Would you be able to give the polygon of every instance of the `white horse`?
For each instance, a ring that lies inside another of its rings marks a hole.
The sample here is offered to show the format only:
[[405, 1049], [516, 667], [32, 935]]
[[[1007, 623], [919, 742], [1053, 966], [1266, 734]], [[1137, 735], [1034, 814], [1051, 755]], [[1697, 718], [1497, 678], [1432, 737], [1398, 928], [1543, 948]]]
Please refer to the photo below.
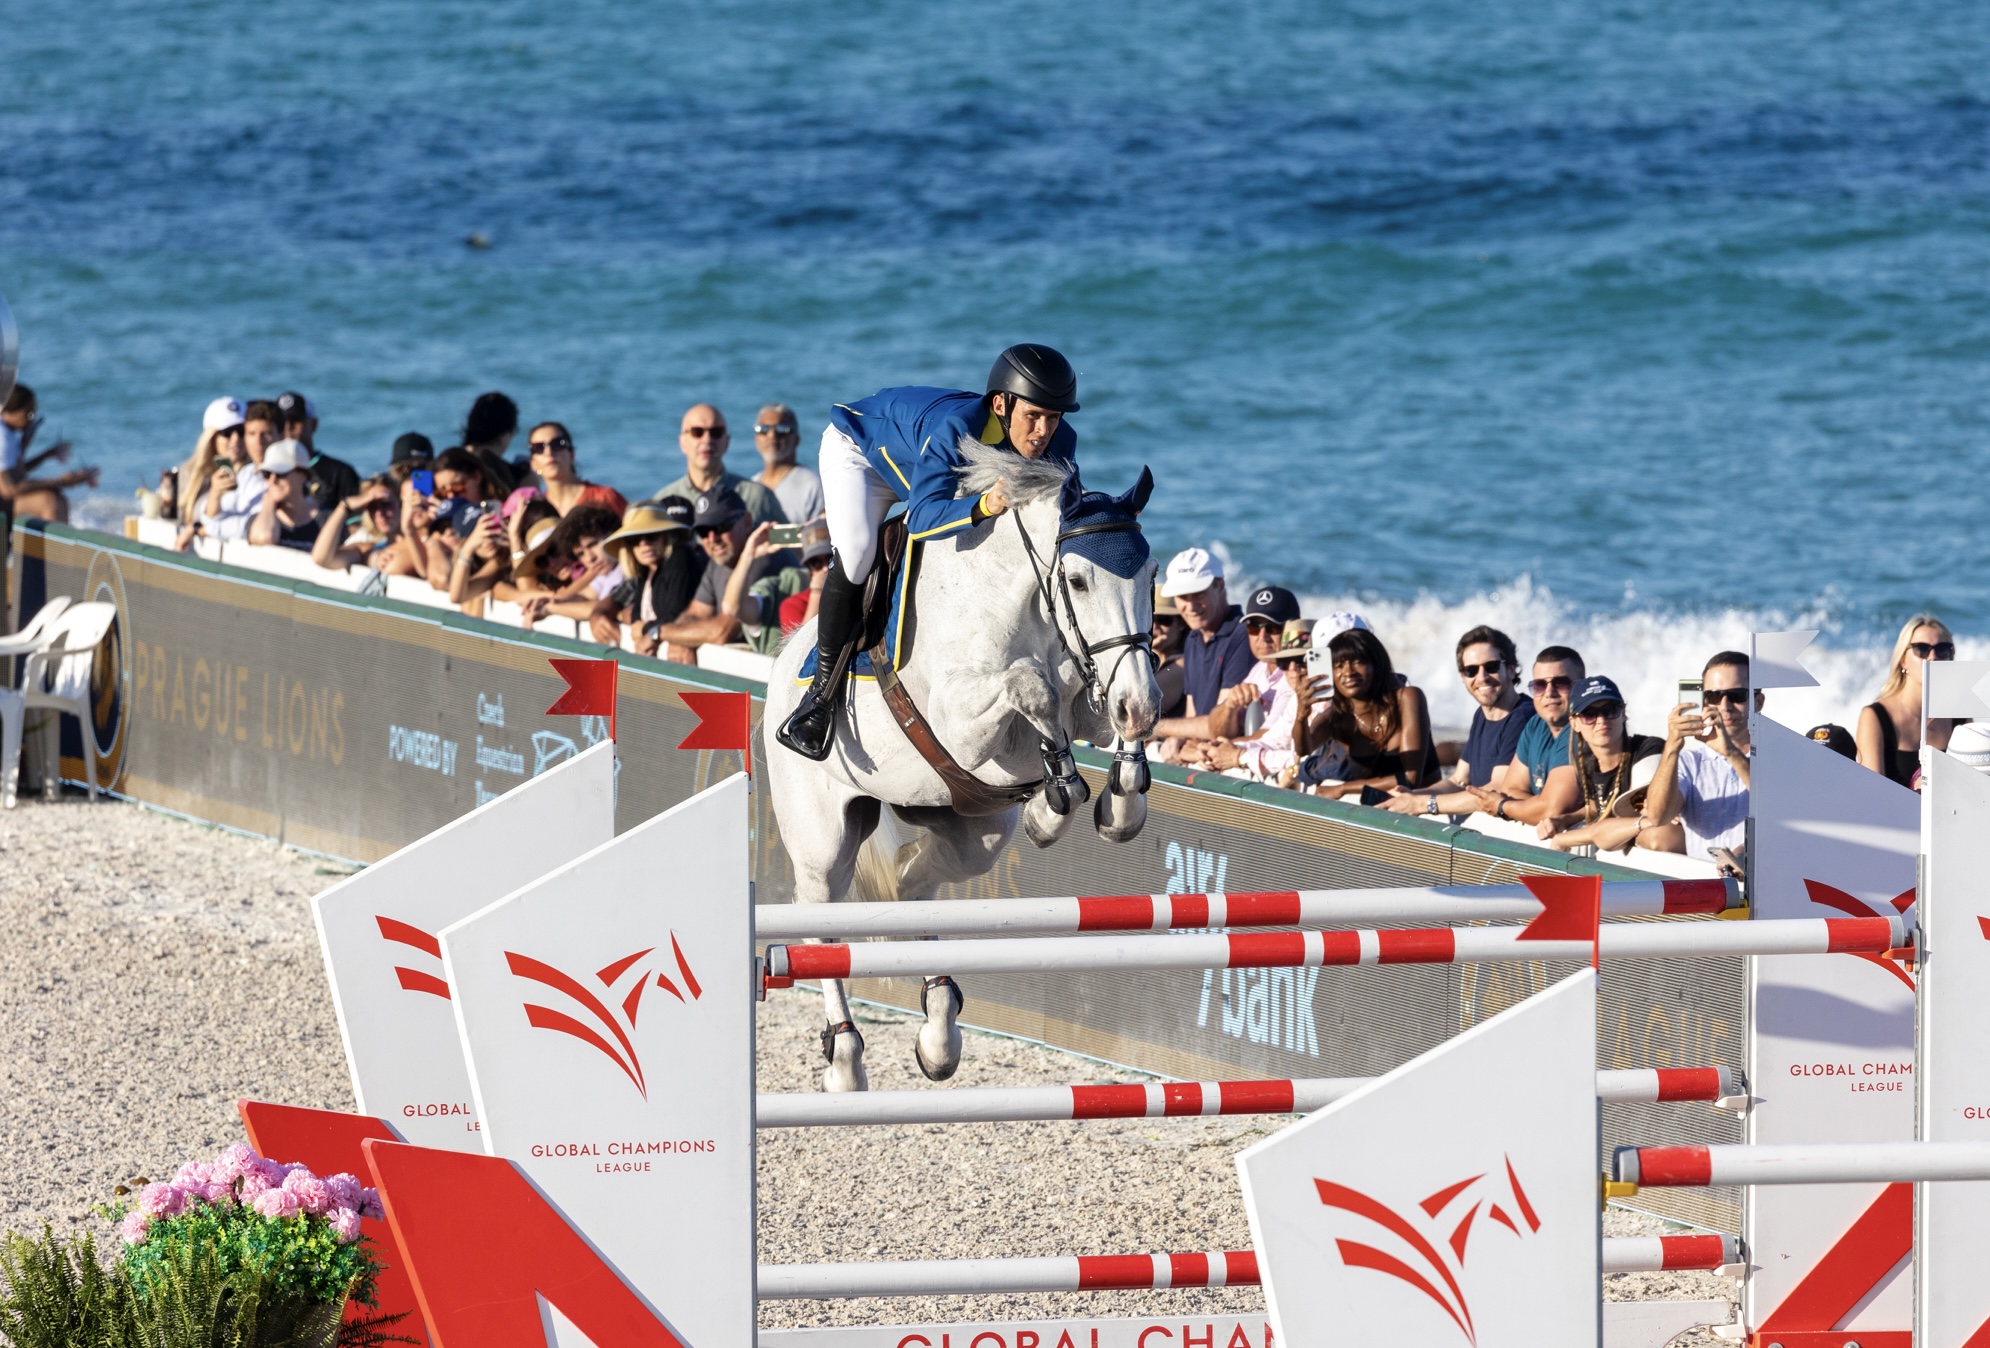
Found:
[[[1057, 840], [1089, 793], [1068, 752], [1073, 736], [1113, 746], [1116, 760], [1093, 813], [1096, 830], [1115, 843], [1134, 838], [1145, 821], [1148, 775], [1141, 745], [1159, 714], [1159, 693], [1149, 652], [1154, 566], [1135, 518], [1152, 490], [1151, 474], [1122, 497], [1084, 492], [1072, 467], [971, 443], [961, 445], [963, 491], [978, 495], [1000, 482], [1013, 508], [981, 525], [922, 545], [911, 597], [917, 636], [899, 679], [954, 762], [988, 787], [1042, 786], [1021, 809], [1028, 836], [1041, 847]], [[781, 836], [795, 868], [795, 901], [815, 904], [848, 897], [864, 840], [878, 827], [883, 806], [924, 834], [897, 851], [889, 886], [900, 900], [931, 899], [940, 886], [987, 873], [1015, 831], [1019, 808], [1006, 800], [967, 815], [956, 811], [957, 793], [911, 742], [874, 682], [853, 678], [829, 759], [819, 764], [769, 742], [763, 761]], [[930, 1080], [952, 1077], [963, 1051], [956, 1021], [964, 999], [951, 977], [926, 978], [914, 1058]], [[862, 1046], [841, 980], [825, 980], [824, 1087], [832, 1091], [867, 1090]], [[781, 725], [800, 696], [802, 661], [815, 647], [812, 622], [787, 642], [770, 677], [763, 726]]]

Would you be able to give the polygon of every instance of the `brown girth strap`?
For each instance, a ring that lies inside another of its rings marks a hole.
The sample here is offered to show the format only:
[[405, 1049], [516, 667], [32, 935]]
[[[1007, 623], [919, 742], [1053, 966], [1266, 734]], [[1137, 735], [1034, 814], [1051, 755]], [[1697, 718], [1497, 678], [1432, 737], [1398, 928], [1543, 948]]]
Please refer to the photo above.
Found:
[[896, 674], [886, 642], [880, 641], [869, 653], [878, 686], [893, 717], [917, 751], [948, 786], [953, 810], [964, 817], [984, 817], [1000, 814], [1028, 800], [1044, 785], [1039, 781], [1004, 787], [987, 784], [963, 769], [939, 741]]

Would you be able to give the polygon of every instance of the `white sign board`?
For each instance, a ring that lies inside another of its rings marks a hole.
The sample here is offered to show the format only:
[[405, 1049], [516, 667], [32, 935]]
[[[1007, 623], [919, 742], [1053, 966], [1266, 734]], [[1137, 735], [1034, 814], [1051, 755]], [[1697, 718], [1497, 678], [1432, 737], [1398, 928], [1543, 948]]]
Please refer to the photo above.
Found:
[[387, 1120], [405, 1140], [418, 1145], [476, 1151], [482, 1148], [436, 935], [442, 928], [614, 837], [614, 745], [605, 741], [421, 838], [315, 897], [313, 908], [359, 1112]]
[[[1990, 1061], [1985, 1032], [1990, 1026], [1990, 778], [1940, 751], [1924, 750], [1923, 807], [1927, 841], [1919, 915], [1921, 922], [1919, 1077], [1921, 1136], [1930, 1141], [1990, 1142]], [[1920, 1186], [1916, 1207], [1919, 1342], [1937, 1348], [1990, 1341], [1990, 1212], [1990, 1198], [1981, 1184], [1933, 1183]]]
[[1281, 1345], [1386, 1344], [1394, 1348], [1576, 1348], [1600, 1343], [1600, 1206], [1597, 1200], [1598, 1107], [1595, 1096], [1596, 976], [1586, 969], [1447, 1042], [1240, 1154], [1237, 1161], [1271, 1320]]
[[728, 1348], [753, 1341], [755, 1277], [753, 958], [746, 777], [737, 774], [445, 930], [440, 940], [487, 1152], [512, 1161], [685, 1344], [693, 1348]]
[[[1747, 1141], [1755, 1144], [1908, 1141], [1914, 1137], [1914, 989], [1912, 972], [1898, 961], [1850, 954], [1763, 957], [1749, 961], [1751, 1024], [1747, 1069], [1753, 1103], [1747, 1117]], [[1750, 903], [1755, 919], [1897, 915], [1912, 904], [1919, 844], [1919, 800], [1916, 794], [1760, 714], [1752, 717]], [[1846, 1184], [1752, 1188], [1744, 1194], [1744, 1230], [1752, 1267], [1744, 1288], [1744, 1323], [1752, 1330], [1908, 1330], [1912, 1305], [1904, 1243], [1861, 1221], [1880, 1199], [1886, 1186]], [[1839, 1265], [1826, 1286], [1805, 1280], [1834, 1251]], [[1897, 1232], [1891, 1219], [1876, 1225]]]

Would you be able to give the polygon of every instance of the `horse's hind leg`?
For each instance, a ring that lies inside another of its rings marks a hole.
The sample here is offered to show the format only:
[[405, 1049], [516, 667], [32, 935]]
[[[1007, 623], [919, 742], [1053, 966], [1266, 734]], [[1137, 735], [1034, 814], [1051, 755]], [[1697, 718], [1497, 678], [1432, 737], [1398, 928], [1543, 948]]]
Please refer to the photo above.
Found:
[[[898, 810], [899, 817], [928, 829], [921, 846], [908, 852], [900, 873], [900, 893], [904, 899], [930, 899], [941, 885], [987, 874], [1014, 833], [1017, 815], [1013, 810], [991, 818], [965, 818], [943, 809]], [[963, 1043], [958, 1021], [965, 998], [954, 978], [933, 974], [922, 981], [921, 1008], [926, 1017], [915, 1040], [915, 1061], [927, 1079], [943, 1082], [955, 1074], [962, 1058]]]
[[[881, 810], [875, 799], [859, 798], [847, 802], [840, 811], [825, 811], [828, 824], [817, 837], [805, 842], [794, 837], [792, 830], [783, 835], [795, 868], [794, 896], [797, 902], [816, 903], [839, 900], [849, 893], [861, 844], [876, 827]], [[823, 1075], [823, 1090], [833, 1092], [865, 1091], [869, 1086], [863, 1059], [864, 1043], [852, 1017], [843, 980], [823, 979], [822, 986], [826, 1023], [821, 1039], [826, 1064]]]

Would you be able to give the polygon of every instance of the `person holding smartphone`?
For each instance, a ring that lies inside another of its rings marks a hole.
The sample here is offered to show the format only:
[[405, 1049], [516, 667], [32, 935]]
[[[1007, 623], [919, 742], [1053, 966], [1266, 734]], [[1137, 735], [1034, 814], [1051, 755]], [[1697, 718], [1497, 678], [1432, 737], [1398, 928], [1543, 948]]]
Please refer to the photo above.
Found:
[[1669, 715], [1666, 739], [1658, 767], [1637, 822], [1637, 845], [1653, 850], [1681, 850], [1667, 830], [1675, 821], [1683, 825], [1683, 849], [1687, 855], [1719, 865], [1724, 872], [1740, 873], [1749, 803], [1750, 708], [1761, 710], [1765, 694], [1750, 689], [1749, 656], [1732, 650], [1714, 654], [1702, 671], [1700, 703], [1680, 702]]
[[66, 464], [72, 447], [70, 441], [60, 441], [38, 454], [29, 454], [34, 439], [44, 422], [39, 416], [36, 395], [28, 385], [16, 383], [0, 409], [0, 498], [9, 504], [13, 517], [67, 523], [70, 509], [62, 491], [79, 485], [95, 489], [100, 471], [93, 466], [72, 470], [47, 478], [35, 478], [32, 474], [51, 459]]

